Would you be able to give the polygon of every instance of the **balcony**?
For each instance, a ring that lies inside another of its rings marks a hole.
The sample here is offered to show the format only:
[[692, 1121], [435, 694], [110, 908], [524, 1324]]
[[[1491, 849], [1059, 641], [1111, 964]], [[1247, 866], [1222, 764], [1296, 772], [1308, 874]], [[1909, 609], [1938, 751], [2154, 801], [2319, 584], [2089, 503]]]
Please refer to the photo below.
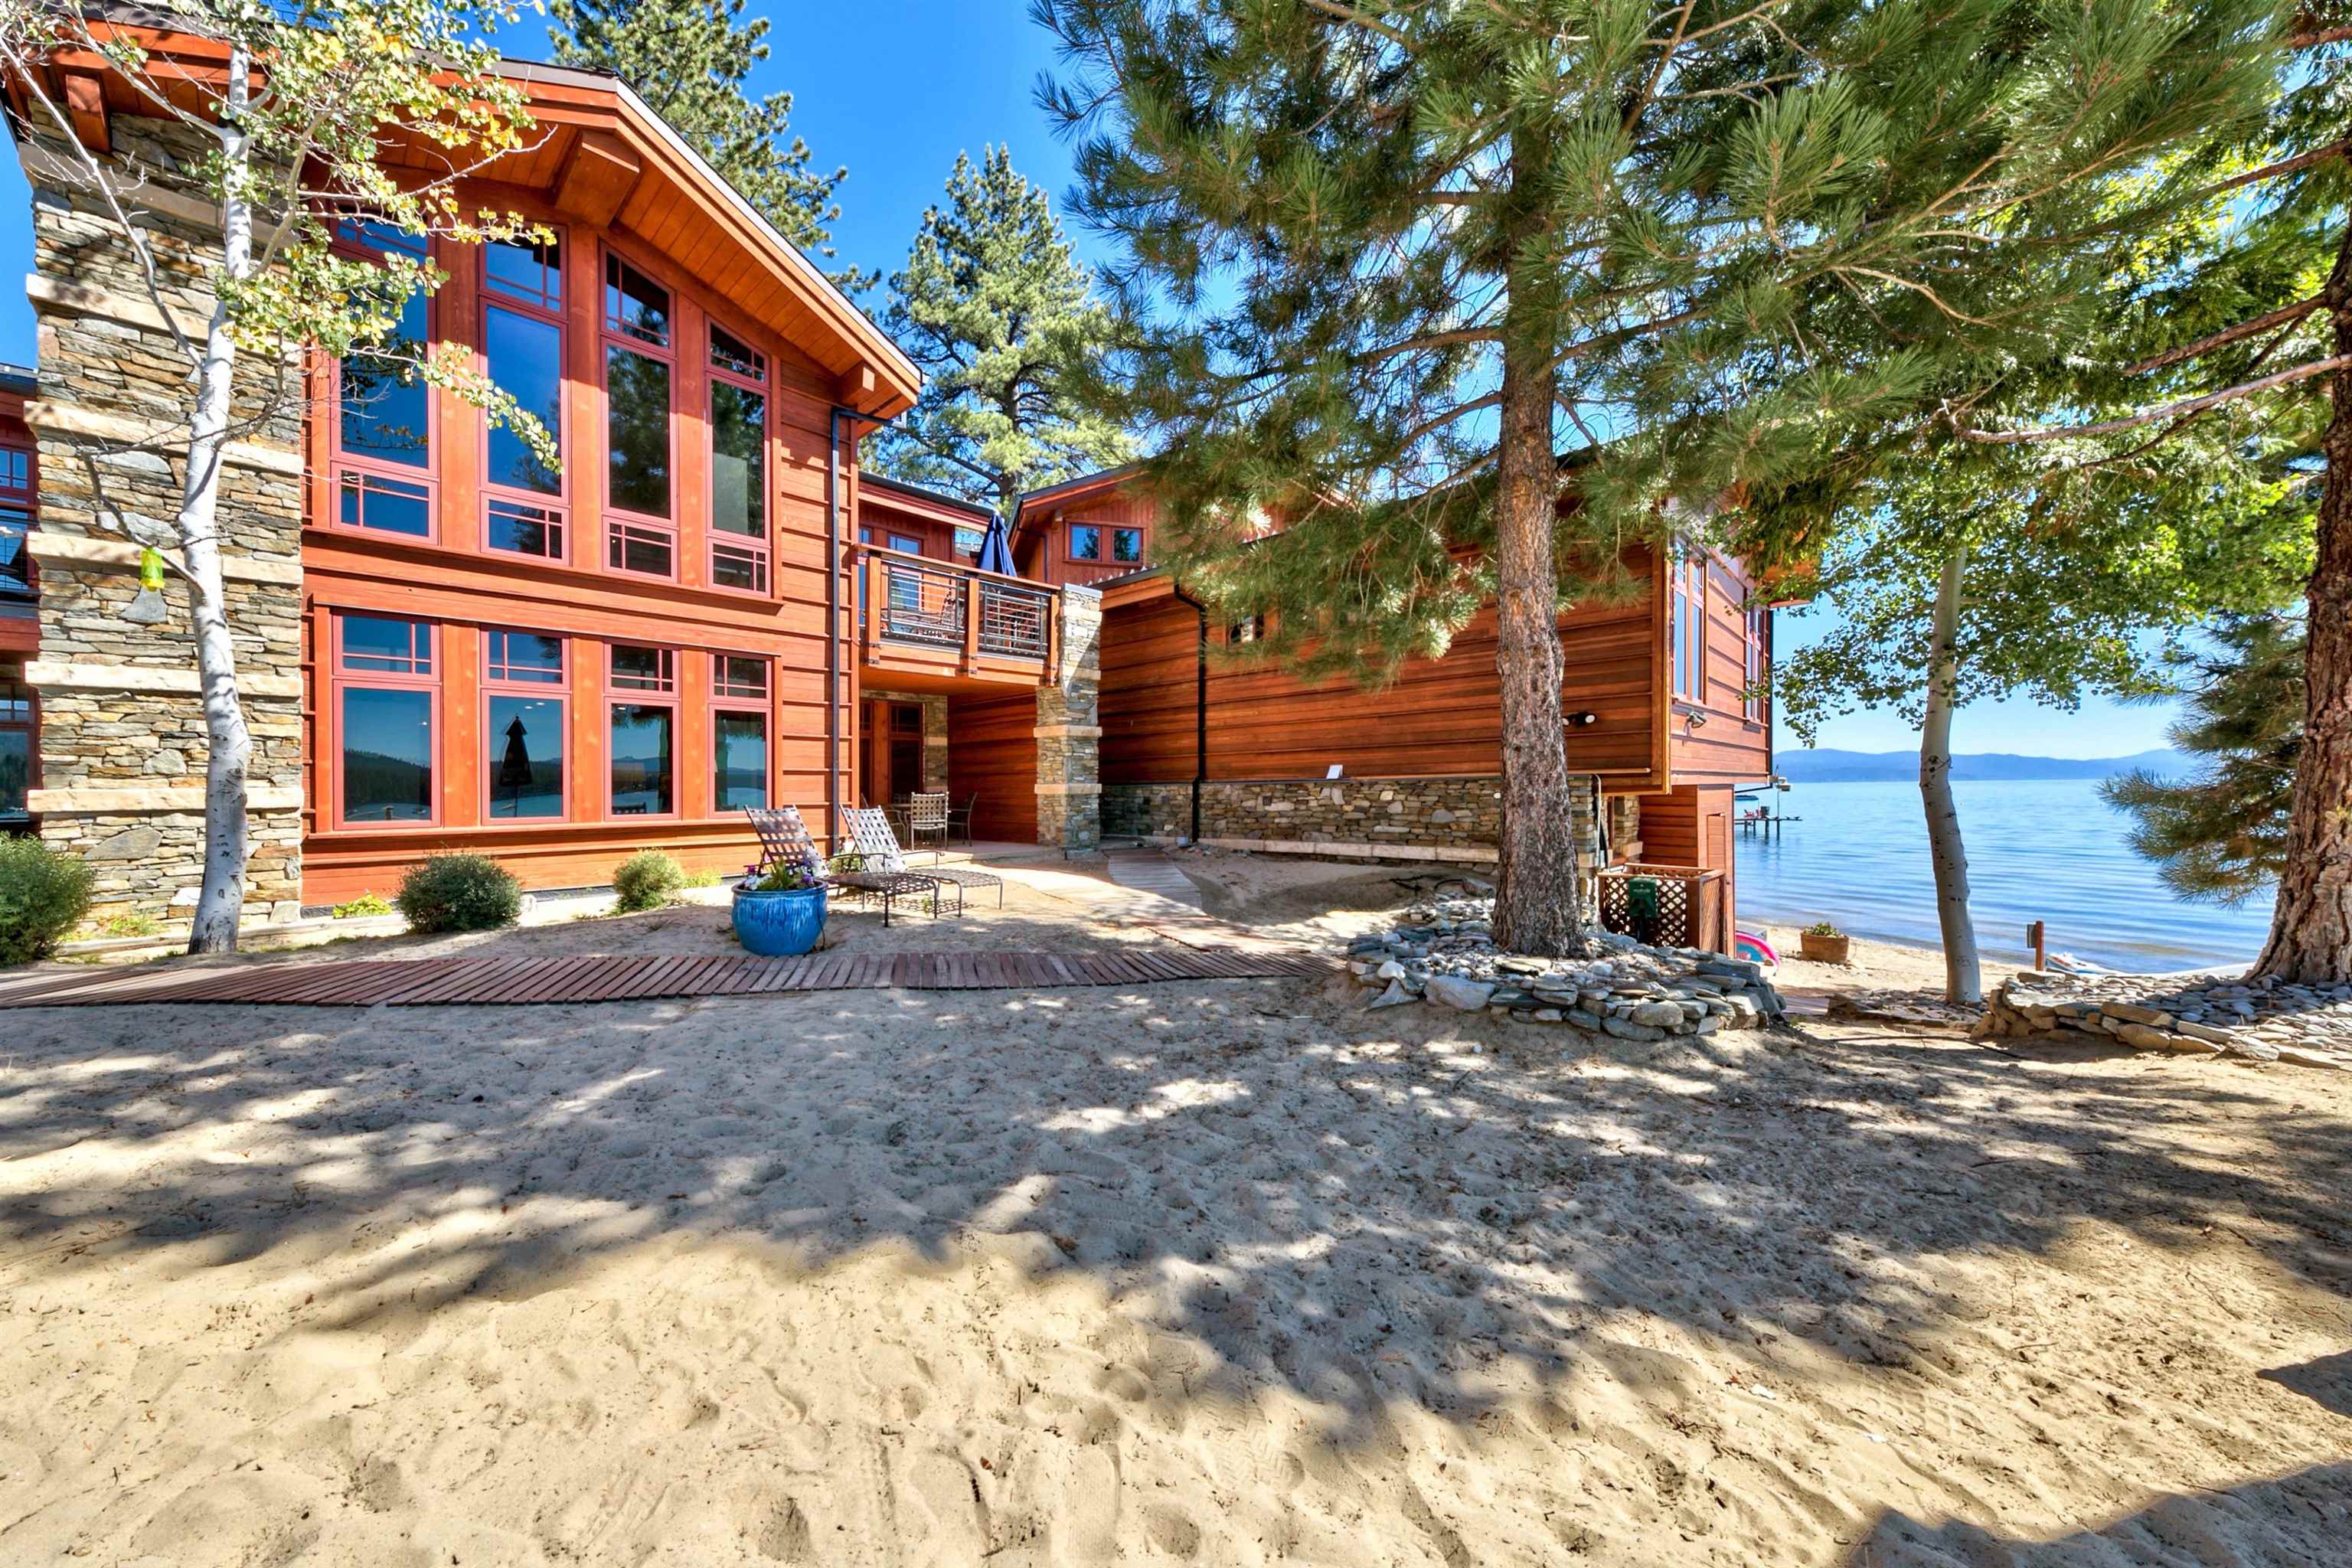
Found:
[[871, 546], [860, 548], [858, 605], [863, 663], [872, 669], [1013, 686], [1037, 686], [1045, 681], [1057, 637], [1058, 589], [959, 564]]

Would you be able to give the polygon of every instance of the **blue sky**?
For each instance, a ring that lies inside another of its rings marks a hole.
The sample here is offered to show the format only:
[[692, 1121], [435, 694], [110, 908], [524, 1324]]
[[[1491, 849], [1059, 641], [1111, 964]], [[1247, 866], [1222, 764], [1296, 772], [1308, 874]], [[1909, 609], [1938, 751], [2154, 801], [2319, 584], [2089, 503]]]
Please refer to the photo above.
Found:
[[[1051, 37], [1031, 24], [1019, 0], [866, 0], [851, 6], [761, 5], [774, 20], [772, 57], [754, 76], [757, 89], [794, 93], [793, 126], [824, 168], [849, 165], [835, 240], [843, 258], [886, 275], [901, 264], [924, 208], [938, 198], [958, 153], [993, 143], [1009, 145], [1015, 167], [1058, 195], [1070, 184], [1070, 160], [1032, 100], [1036, 75], [1055, 64]], [[1956, 749], [2067, 756], [2124, 755], [2162, 744], [2166, 709], [2098, 702], [2069, 714], [2018, 702], [1973, 706], [1960, 716]], [[31, 270], [26, 193], [14, 157], [0, 162], [0, 277], [17, 279]], [[1893, 712], [1854, 714], [1825, 728], [1823, 745], [1870, 751], [1899, 750], [1916, 744], [1916, 736]], [[0, 286], [0, 360], [29, 364], [36, 353], [31, 312], [20, 288]], [[1781, 619], [1782, 647], [1818, 637], [1823, 613]], [[1093, 236], [1073, 234], [1081, 256], [1102, 254]], [[865, 302], [878, 314], [882, 291], [877, 287]]]

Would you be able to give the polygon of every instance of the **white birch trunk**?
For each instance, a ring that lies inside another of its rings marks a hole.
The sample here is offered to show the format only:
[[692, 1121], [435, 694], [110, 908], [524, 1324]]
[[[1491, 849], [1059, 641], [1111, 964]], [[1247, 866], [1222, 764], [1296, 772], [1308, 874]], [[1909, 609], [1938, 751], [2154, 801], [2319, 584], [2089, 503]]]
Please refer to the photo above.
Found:
[[[188, 947], [191, 953], [235, 952], [237, 944], [248, 851], [247, 786], [251, 739], [241, 708], [220, 563], [217, 516], [223, 455], [230, 416], [236, 355], [225, 300], [212, 310], [198, 374], [185, 482], [176, 523], [184, 569], [191, 588], [192, 618], [208, 742], [204, 875]], [[250, 58], [241, 46], [232, 47], [228, 67], [227, 105], [220, 133], [226, 168], [223, 203], [224, 265], [228, 278], [242, 279], [249, 274], [252, 252], [252, 211], [244, 178], [251, 153], [241, 113], [249, 89]]]
[[1935, 604], [1925, 720], [1922, 727], [1919, 773], [1947, 973], [1947, 999], [1954, 1004], [1979, 1005], [1982, 1000], [1979, 961], [1969, 907], [1969, 887], [1960, 826], [1950, 786], [1951, 730], [1958, 689], [1958, 636], [1967, 546], [1959, 545], [1944, 564]]

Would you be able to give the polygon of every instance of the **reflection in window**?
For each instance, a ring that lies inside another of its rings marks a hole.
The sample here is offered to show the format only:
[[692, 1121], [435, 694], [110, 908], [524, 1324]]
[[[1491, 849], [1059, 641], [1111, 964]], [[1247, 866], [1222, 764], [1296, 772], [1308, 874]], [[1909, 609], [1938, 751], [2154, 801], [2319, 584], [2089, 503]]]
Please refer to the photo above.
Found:
[[1113, 558], [1116, 562], [1129, 563], [1139, 563], [1142, 559], [1142, 534], [1140, 530], [1130, 528], [1115, 528], [1113, 531]]
[[522, 683], [561, 685], [563, 678], [563, 645], [562, 637], [544, 634], [493, 629], [485, 633], [485, 675], [488, 679]]
[[666, 529], [642, 527], [614, 520], [608, 526], [608, 565], [614, 570], [667, 577], [673, 575], [674, 557], [674, 534]]
[[764, 808], [767, 804], [768, 753], [766, 716], [762, 713], [719, 710], [713, 714], [713, 800], [717, 809]]
[[609, 458], [609, 499], [614, 508], [664, 520], [670, 516], [670, 366], [663, 361], [610, 344], [606, 350]]
[[1089, 525], [1071, 525], [1069, 554], [1072, 559], [1082, 561], [1097, 561], [1101, 559], [1101, 529]]
[[561, 241], [541, 242], [488, 241], [485, 245], [485, 287], [491, 291], [551, 312], [561, 312], [562, 301]]
[[[536, 416], [551, 437], [560, 443], [562, 433], [562, 331], [554, 323], [494, 306], [487, 310], [484, 342], [488, 374], [493, 383], [514, 398], [520, 411]], [[491, 484], [551, 495], [562, 492], [562, 472], [545, 463], [520, 433], [502, 423], [488, 430], [488, 461], [485, 479]]]
[[719, 654], [713, 658], [713, 691], [716, 696], [763, 699], [767, 696], [769, 661], [762, 658]]
[[341, 740], [342, 820], [348, 824], [429, 821], [433, 817], [433, 757], [432, 694], [428, 690], [366, 686], [343, 686], [338, 728]]
[[666, 348], [670, 343], [670, 299], [667, 291], [615, 255], [605, 255], [605, 325], [608, 330]]
[[554, 818], [563, 816], [564, 703], [559, 699], [492, 694], [487, 703], [491, 761], [489, 814], [493, 819]]
[[344, 670], [377, 673], [426, 675], [433, 673], [431, 627], [427, 623], [401, 618], [344, 614], [340, 618], [341, 632], [341, 667]]
[[610, 686], [618, 689], [669, 692], [676, 689], [674, 652], [669, 649], [629, 645], [614, 645], [610, 650]]
[[31, 689], [17, 679], [0, 677], [0, 818], [16, 819], [26, 816], [27, 795], [33, 759], [34, 716]]
[[25, 589], [30, 586], [30, 561], [28, 550], [28, 535], [31, 524], [30, 512], [20, 507], [0, 505], [0, 589]]
[[338, 521], [344, 526], [423, 538], [431, 533], [431, 490], [425, 486], [353, 469], [344, 469], [340, 475]]
[[611, 800], [614, 816], [667, 815], [673, 811], [672, 741], [675, 713], [667, 705], [613, 704], [611, 710]]
[[714, 323], [711, 328], [710, 362], [714, 368], [755, 381], [764, 381], [765, 370], [764, 356]]
[[562, 513], [542, 507], [492, 499], [488, 501], [485, 539], [488, 548], [559, 560], [564, 556]]
[[429, 388], [412, 363], [423, 358], [427, 349], [427, 298], [419, 290], [405, 300], [397, 325], [379, 348], [353, 353], [341, 361], [339, 394], [341, 450], [349, 457], [415, 468], [429, 467]]
[[983, 529], [959, 527], [954, 529], [952, 538], [952, 549], [958, 555], [977, 556], [984, 542], [985, 535]]
[[764, 398], [759, 394], [722, 380], [711, 384], [713, 458], [711, 524], [716, 531], [764, 539]]

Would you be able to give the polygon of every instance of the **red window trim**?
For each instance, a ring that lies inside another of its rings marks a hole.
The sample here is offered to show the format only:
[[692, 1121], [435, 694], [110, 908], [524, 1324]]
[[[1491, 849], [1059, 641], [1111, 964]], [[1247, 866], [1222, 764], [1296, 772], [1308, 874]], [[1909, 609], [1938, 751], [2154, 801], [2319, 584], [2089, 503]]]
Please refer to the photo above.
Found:
[[[1099, 536], [1107, 536], [1108, 525], [1097, 522], [1076, 521], [1066, 523], [1065, 531], [1066, 561], [1084, 566], [1102, 566], [1111, 564], [1107, 554], [1101, 553], [1089, 557], [1077, 554], [1075, 549], [1076, 531], [1082, 528], [1094, 530]], [[1107, 550], [1108, 542], [1107, 537], [1102, 537], [1101, 542]]]
[[[712, 818], [723, 818], [740, 807], [722, 807], [719, 803], [719, 769], [718, 715], [730, 712], [752, 714], [762, 720], [766, 740], [765, 804], [772, 805], [778, 796], [778, 726], [775, 714], [776, 661], [773, 656], [734, 653], [716, 649], [711, 655], [711, 682], [709, 701], [709, 765], [710, 779], [709, 810]], [[751, 658], [761, 666], [765, 689], [756, 697], [720, 691], [721, 671], [728, 658]]]
[[[488, 336], [490, 310], [506, 310], [522, 318], [556, 328], [557, 333], [559, 448], [564, 458], [559, 490], [553, 495], [500, 483], [489, 478], [490, 427], [487, 417], [475, 420], [478, 434], [477, 464], [481, 479], [480, 542], [485, 552], [566, 565], [574, 548], [575, 531], [572, 527], [572, 479], [578, 455], [570, 395], [570, 323], [563, 300], [552, 309], [494, 289], [489, 283], [488, 246], [481, 246], [477, 266], [477, 299], [479, 306], [478, 345], [482, 374], [488, 375]], [[541, 555], [491, 544], [489, 504], [494, 500], [546, 510], [558, 535], [556, 553]], [[560, 290], [569, 287], [570, 231], [562, 226], [553, 226], [558, 250], [557, 286]]]
[[[756, 394], [761, 398], [761, 534], [757, 537], [719, 530], [714, 514], [705, 518], [707, 584], [716, 592], [763, 599], [774, 597], [773, 548], [776, 400], [766, 371], [772, 357], [750, 343], [742, 333], [705, 313], [706, 393], [705, 447], [706, 507], [716, 509], [716, 431], [715, 388], [721, 382]], [[756, 379], [719, 365], [712, 333], [722, 331], [759, 357], [763, 374]], [[734, 552], [753, 563], [759, 585], [750, 590], [719, 583], [718, 563], [721, 550]]]
[[[504, 626], [481, 626], [479, 711], [483, 734], [480, 820], [487, 826], [519, 827], [562, 825], [570, 820], [574, 801], [575, 759], [572, 729], [571, 682], [573, 638], [562, 633]], [[523, 697], [556, 702], [562, 711], [562, 785], [559, 813], [552, 816], [494, 817], [496, 778], [505, 742], [489, 719], [493, 696]], [[490, 638], [495, 634], [516, 634], [553, 637], [559, 644], [558, 679], [535, 681], [492, 674]]]
[[1765, 717], [1766, 700], [1762, 686], [1767, 668], [1766, 645], [1769, 635], [1769, 607], [1758, 605], [1745, 609], [1745, 621], [1743, 716], [1748, 721], [1760, 723]]
[[[604, 647], [604, 818], [613, 822], [674, 821], [684, 819], [685, 751], [678, 668], [680, 651], [676, 646], [646, 642], [605, 641]], [[666, 813], [620, 813], [614, 800], [613, 757], [611, 744], [613, 709], [624, 705], [637, 707], [663, 706], [670, 710], [671, 781], [671, 809]], [[613, 653], [622, 646], [648, 648], [661, 655], [666, 662], [667, 686], [659, 689], [615, 685]]]
[[[438, 826], [444, 824], [443, 790], [446, 785], [442, 675], [446, 664], [446, 624], [426, 618], [367, 609], [329, 609], [330, 739], [329, 816], [334, 831], [377, 833], [413, 831]], [[422, 690], [428, 694], [431, 729], [430, 753], [434, 775], [428, 817], [374, 822], [352, 822], [345, 820], [343, 692], [352, 687], [373, 689]], [[346, 669], [343, 625], [352, 615], [372, 619], [405, 621], [422, 629], [430, 668], [427, 673]]]
[[[443, 437], [438, 395], [429, 384], [425, 386], [426, 461], [423, 466], [410, 466], [344, 453], [341, 444], [342, 366], [339, 360], [330, 363], [327, 416], [329, 461], [328, 497], [321, 523], [331, 531], [421, 544], [441, 542], [438, 478]], [[421, 536], [341, 521], [342, 475], [347, 472], [399, 481], [424, 489], [427, 529]], [[379, 260], [384, 253], [341, 234], [340, 224], [331, 248], [351, 259]], [[440, 342], [440, 314], [437, 295], [425, 295], [426, 348]], [[431, 262], [435, 247], [428, 235], [423, 259]]]
[[[600, 243], [597, 271], [597, 391], [606, 432], [603, 468], [604, 536], [598, 542], [598, 565], [612, 574], [640, 580], [677, 583], [681, 580], [682, 526], [677, 514], [679, 497], [679, 423], [678, 290], [606, 240]], [[670, 518], [658, 518], [617, 507], [612, 500], [610, 437], [609, 350], [616, 347], [667, 363], [670, 368], [667, 416]], [[617, 328], [609, 321], [604, 305], [605, 275], [611, 259], [616, 259], [667, 291], [670, 300], [668, 345], [657, 345]], [[612, 548], [616, 527], [635, 528], [646, 533], [667, 536], [671, 567], [666, 574], [636, 571], [614, 563]]]

